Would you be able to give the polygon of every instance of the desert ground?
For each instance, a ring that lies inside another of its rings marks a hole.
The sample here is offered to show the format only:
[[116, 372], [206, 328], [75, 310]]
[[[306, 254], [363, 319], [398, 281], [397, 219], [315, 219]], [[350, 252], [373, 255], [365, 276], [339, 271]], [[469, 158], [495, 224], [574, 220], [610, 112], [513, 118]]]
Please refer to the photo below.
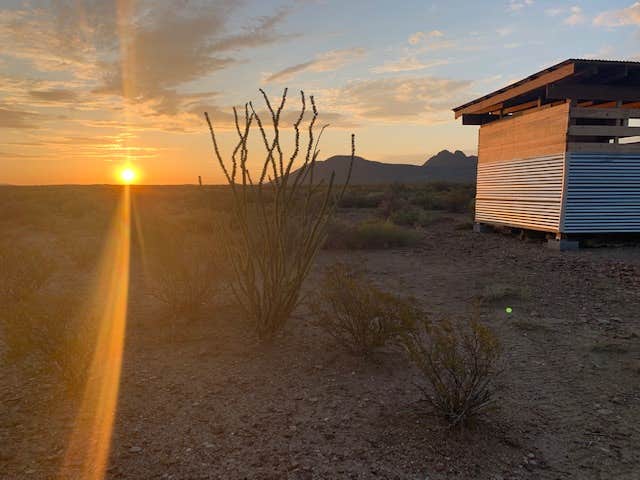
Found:
[[[229, 207], [223, 189], [190, 187], [131, 187], [132, 217], [130, 280], [123, 364], [106, 478], [113, 479], [457, 479], [640, 479], [640, 248], [631, 244], [609, 245], [572, 252], [551, 251], [539, 240], [498, 233], [472, 233], [470, 212], [425, 209], [420, 225], [403, 227], [411, 230], [411, 242], [346, 247], [330, 237], [305, 284], [302, 301], [283, 333], [268, 344], [259, 343], [244, 326], [232, 297], [224, 269], [206, 269], [208, 290], [204, 306], [186, 316], [173, 314], [158, 295], [160, 272], [166, 265], [202, 266], [223, 251], [211, 218]], [[504, 363], [495, 408], [464, 429], [452, 429], [424, 402], [418, 375], [401, 350], [392, 346], [367, 359], [350, 354], [321, 329], [305, 304], [326, 267], [337, 262], [353, 265], [381, 289], [414, 298], [431, 318], [465, 317], [481, 299], [481, 319], [495, 331], [504, 348]], [[11, 268], [50, 272], [39, 284], [36, 301], [51, 324], [64, 325], [99, 288], [96, 280], [112, 216], [124, 187], [0, 187], [1, 277]], [[20, 333], [29, 343], [11, 354], [9, 324], [25, 312], [15, 313], [10, 294], [1, 304], [3, 365], [0, 371], [0, 477], [10, 479], [80, 478], [79, 466], [64, 460], [69, 438], [78, 422], [79, 388], [72, 375], [48, 367], [46, 357], [54, 353], [64, 371], [83, 365], [84, 357], [57, 351], [48, 344], [44, 354], [31, 351], [59, 337]], [[380, 207], [345, 203], [337, 214], [342, 226], [380, 217]], [[197, 249], [182, 249], [186, 237], [196, 240]]]

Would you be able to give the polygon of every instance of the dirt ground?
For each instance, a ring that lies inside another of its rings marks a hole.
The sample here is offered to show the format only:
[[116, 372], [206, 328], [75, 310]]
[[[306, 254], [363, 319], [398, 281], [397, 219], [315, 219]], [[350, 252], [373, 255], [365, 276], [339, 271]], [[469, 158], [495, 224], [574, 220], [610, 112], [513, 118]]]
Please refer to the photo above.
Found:
[[[162, 323], [161, 307], [147, 295], [138, 252], [134, 247], [124, 361], [107, 479], [371, 479], [640, 479], [640, 247], [586, 249], [575, 252], [555, 252], [538, 243], [499, 234], [474, 234], [465, 224], [467, 216], [448, 214], [423, 230], [424, 240], [416, 247], [385, 250], [323, 251], [305, 288], [312, 291], [324, 266], [340, 261], [362, 268], [380, 287], [415, 297], [432, 317], [466, 315], [476, 298], [485, 298], [482, 317], [496, 331], [505, 347], [505, 372], [500, 382], [499, 407], [467, 432], [453, 432], [432, 413], [415, 383], [421, 381], [400, 351], [384, 351], [372, 362], [349, 355], [321, 331], [301, 306], [284, 334], [271, 345], [257, 345], [242, 327], [230, 298], [209, 304], [197, 319], [176, 327]], [[74, 467], [59, 471], [74, 418], [76, 403], [58, 390], [55, 383], [22, 376], [17, 366], [7, 366], [0, 373], [0, 477], [10, 479], [76, 478]]]

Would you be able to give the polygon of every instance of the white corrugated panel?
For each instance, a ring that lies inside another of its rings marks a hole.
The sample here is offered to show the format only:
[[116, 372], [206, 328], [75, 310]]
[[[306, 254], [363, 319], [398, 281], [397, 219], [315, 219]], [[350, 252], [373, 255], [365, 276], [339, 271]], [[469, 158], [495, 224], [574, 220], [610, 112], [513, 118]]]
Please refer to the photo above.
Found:
[[500, 162], [478, 163], [476, 205], [476, 222], [555, 232], [559, 231], [562, 200], [564, 166], [565, 158], [563, 153], [558, 155]]
[[565, 208], [562, 229], [563, 233], [640, 232], [640, 154], [606, 154], [568, 153], [568, 165]]

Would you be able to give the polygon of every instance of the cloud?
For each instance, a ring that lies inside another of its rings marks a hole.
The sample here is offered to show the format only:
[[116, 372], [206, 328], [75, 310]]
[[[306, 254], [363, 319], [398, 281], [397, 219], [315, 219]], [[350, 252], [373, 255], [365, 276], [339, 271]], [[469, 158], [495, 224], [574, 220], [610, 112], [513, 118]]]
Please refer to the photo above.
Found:
[[564, 21], [565, 24], [573, 26], [580, 24], [585, 22], [586, 18], [581, 7], [577, 6], [572, 6], [569, 10], [570, 14]]
[[431, 30], [433, 31], [426, 32], [420, 31], [416, 32], [409, 36], [408, 41], [409, 45], [417, 45], [424, 42], [434, 38], [439, 38], [444, 36], [443, 32], [439, 30]]
[[394, 122], [412, 122], [422, 124], [430, 124], [450, 120], [450, 109], [464, 98], [468, 97], [467, 91], [472, 82], [427, 76], [420, 77], [399, 77], [379, 79], [354, 81], [339, 89], [331, 91], [327, 95], [330, 104], [340, 106], [341, 111], [351, 114], [355, 119], [375, 121]]
[[0, 106], [0, 128], [12, 128], [16, 129], [29, 128], [35, 128], [38, 115], [31, 112], [29, 112], [7, 108]]
[[317, 55], [313, 60], [301, 63], [291, 66], [269, 75], [265, 78], [265, 82], [285, 82], [290, 80], [295, 76], [305, 71], [324, 72], [337, 70], [348, 64], [356, 61], [365, 56], [366, 52], [364, 48], [350, 48], [348, 49], [334, 50]]
[[515, 28], [510, 26], [505, 26], [507, 27], [503, 27], [496, 29], [496, 33], [500, 36], [503, 37], [511, 35], [515, 30]]
[[32, 90], [28, 92], [29, 96], [34, 99], [52, 103], [59, 102], [69, 102], [77, 100], [78, 97], [76, 92], [67, 89], [59, 88], [60, 89], [42, 90]]
[[[35, 7], [25, 6], [16, 10], [0, 10], [0, 43], [12, 46], [0, 52], [0, 57], [14, 58], [24, 62], [41, 77], [51, 72], [59, 72], [67, 79], [68, 86], [59, 86], [54, 89], [31, 88], [30, 101], [67, 103], [70, 108], [80, 108], [74, 95], [84, 94], [83, 109], [95, 107], [112, 111], [114, 105], [121, 107], [123, 102], [113, 101], [118, 98], [130, 104], [141, 105], [147, 115], [176, 115], [194, 102], [192, 95], [183, 92], [189, 84], [242, 61], [241, 51], [274, 43], [290, 37], [279, 32], [279, 27], [290, 12], [286, 9], [276, 10], [270, 15], [249, 19], [235, 15], [243, 2], [224, 0], [210, 2], [183, 0], [180, 8], [171, 0], [152, 1], [148, 0], [111, 2], [99, 0], [61, 0]], [[70, 92], [72, 85], [76, 94]]]
[[421, 70], [431, 68], [436, 66], [448, 64], [449, 60], [436, 60], [428, 62], [422, 61], [411, 55], [392, 62], [387, 62], [380, 66], [375, 67], [371, 69], [371, 73], [394, 73]]
[[635, 3], [626, 8], [615, 10], [606, 11], [596, 16], [593, 22], [596, 26], [615, 27], [634, 25], [640, 26], [640, 2], [635, 2]]
[[559, 7], [555, 7], [553, 8], [549, 8], [545, 10], [545, 14], [552, 17], [556, 17], [563, 13], [566, 9]]
[[512, 11], [519, 11], [525, 8], [525, 7], [533, 5], [534, 1], [535, 0], [509, 0], [507, 7], [507, 10]]

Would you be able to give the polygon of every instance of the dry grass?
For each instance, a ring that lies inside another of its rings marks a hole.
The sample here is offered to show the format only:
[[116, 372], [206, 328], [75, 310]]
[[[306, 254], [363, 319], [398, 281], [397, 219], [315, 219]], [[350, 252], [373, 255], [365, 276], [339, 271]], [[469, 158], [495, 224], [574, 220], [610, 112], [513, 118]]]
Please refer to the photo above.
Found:
[[360, 274], [342, 264], [336, 264], [327, 270], [313, 301], [311, 309], [319, 324], [332, 338], [353, 354], [367, 356], [395, 341], [406, 325], [413, 323], [420, 314], [412, 299], [405, 299], [381, 290], [369, 282]]
[[437, 323], [425, 319], [405, 330], [403, 337], [403, 343], [409, 357], [417, 368], [426, 384], [423, 391], [430, 404], [452, 425], [465, 425], [495, 404], [496, 380], [500, 373], [501, 346], [494, 333], [477, 318], [466, 321], [443, 320]]

